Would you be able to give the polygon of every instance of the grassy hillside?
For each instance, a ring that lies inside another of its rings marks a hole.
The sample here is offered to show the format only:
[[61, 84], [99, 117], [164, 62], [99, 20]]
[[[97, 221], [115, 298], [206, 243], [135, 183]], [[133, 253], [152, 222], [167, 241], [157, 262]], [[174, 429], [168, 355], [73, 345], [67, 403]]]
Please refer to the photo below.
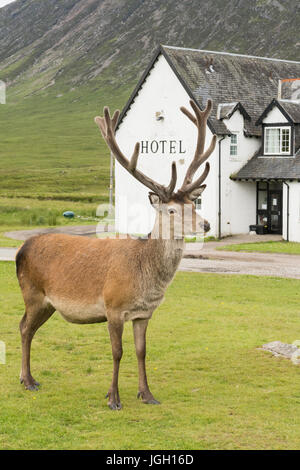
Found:
[[[35, 212], [37, 217], [47, 211], [57, 215], [69, 208], [74, 208], [83, 215], [93, 215], [98, 203], [108, 200], [109, 180], [109, 152], [93, 120], [94, 116], [102, 112], [103, 105], [108, 104], [112, 109], [123, 106], [129, 94], [128, 89], [108, 90], [93, 90], [89, 88], [83, 88], [79, 91], [59, 97], [31, 97], [19, 103], [10, 103], [0, 106], [0, 133], [1, 137], [0, 154], [0, 224], [26, 225], [30, 223], [30, 216]], [[69, 202], [64, 204], [64, 201], [75, 201], [77, 205]], [[59, 202], [44, 202], [54, 200]]]
[[[0, 145], [1, 177], [0, 195], [13, 196], [31, 196], [33, 185], [35, 195], [54, 195], [65, 193], [75, 192], [79, 198], [79, 193], [99, 194], [99, 185], [102, 192], [108, 183], [107, 169], [109, 160], [109, 152], [93, 120], [94, 116], [102, 112], [103, 104], [108, 104], [111, 108], [122, 107], [129, 92], [120, 90], [115, 94], [106, 89], [101, 91], [82, 90], [76, 93], [65, 95], [60, 98], [48, 97], [32, 97], [17, 104], [8, 103], [0, 108], [1, 147]], [[90, 176], [89, 169], [98, 174]], [[77, 175], [80, 180], [76, 181]]]

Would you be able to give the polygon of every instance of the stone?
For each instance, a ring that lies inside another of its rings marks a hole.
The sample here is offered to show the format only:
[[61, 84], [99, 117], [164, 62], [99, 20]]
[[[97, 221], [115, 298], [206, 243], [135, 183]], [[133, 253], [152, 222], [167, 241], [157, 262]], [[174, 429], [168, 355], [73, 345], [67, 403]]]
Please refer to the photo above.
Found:
[[260, 349], [262, 349], [270, 352], [275, 356], [279, 356], [291, 359], [293, 355], [297, 350], [298, 352], [298, 347], [296, 346], [297, 345], [284, 343], [280, 341], [272, 341], [274, 342], [267, 343], [263, 345]]

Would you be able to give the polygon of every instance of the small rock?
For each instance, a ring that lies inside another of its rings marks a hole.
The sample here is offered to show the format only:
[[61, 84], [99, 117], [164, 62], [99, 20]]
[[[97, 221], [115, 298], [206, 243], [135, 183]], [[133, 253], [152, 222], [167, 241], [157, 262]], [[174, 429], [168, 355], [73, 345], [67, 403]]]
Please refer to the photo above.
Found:
[[266, 350], [270, 352], [275, 356], [279, 356], [291, 359], [294, 352], [295, 353], [298, 349], [299, 348], [295, 345], [284, 343], [280, 341], [272, 341], [274, 342], [267, 343], [263, 345], [260, 349]]

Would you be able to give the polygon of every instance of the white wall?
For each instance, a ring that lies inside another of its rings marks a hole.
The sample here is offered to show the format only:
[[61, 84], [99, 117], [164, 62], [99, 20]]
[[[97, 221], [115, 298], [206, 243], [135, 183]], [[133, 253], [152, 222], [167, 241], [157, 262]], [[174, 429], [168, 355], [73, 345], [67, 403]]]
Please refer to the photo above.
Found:
[[[287, 182], [290, 188], [289, 195], [289, 241], [300, 242], [300, 183], [296, 182]], [[283, 237], [286, 241], [287, 237], [287, 188], [285, 184], [283, 184]]]
[[[174, 159], [177, 163], [178, 178], [177, 189], [181, 185], [187, 168], [194, 154], [197, 136], [196, 128], [179, 110], [180, 106], [190, 107], [188, 95], [163, 56], [160, 56], [147, 78], [117, 132], [117, 140], [125, 155], [130, 158], [136, 141], [182, 141], [182, 148], [187, 153], [179, 154], [178, 142], [176, 152], [172, 154], [168, 151], [163, 154], [161, 150], [156, 153], [140, 154], [138, 168], [157, 182], [168, 185], [170, 178], [171, 164]], [[240, 112], [236, 111], [231, 118], [224, 121], [229, 130], [238, 134], [238, 156], [230, 157], [230, 137], [226, 137], [221, 143], [222, 154], [221, 167], [221, 189], [222, 193], [221, 222], [222, 236], [249, 232], [249, 225], [256, 223], [256, 184], [252, 182], [234, 182], [229, 177], [238, 171], [253, 155], [260, 145], [260, 138], [244, 136], [244, 118]], [[152, 229], [155, 213], [148, 200], [149, 190], [138, 182], [116, 162], [115, 174], [116, 178], [115, 199], [117, 229], [121, 232], [149, 233]], [[219, 144], [210, 158], [211, 170], [206, 182], [207, 187], [202, 196], [202, 215], [210, 222], [211, 228], [209, 235], [218, 236], [218, 197], [219, 187], [218, 176]], [[272, 121], [281, 121], [275, 107], [270, 113]], [[158, 122], [155, 116], [156, 112], [163, 112], [165, 118]], [[210, 144], [211, 132], [207, 129], [206, 147]], [[200, 168], [196, 176], [202, 172]]]
[[[176, 189], [181, 185], [188, 166], [194, 154], [197, 136], [197, 129], [186, 116], [181, 113], [180, 106], [190, 107], [189, 102], [189, 97], [163, 56], [160, 56], [120, 126], [117, 132], [117, 141], [124, 154], [130, 159], [136, 141], [182, 140], [182, 149], [187, 153], [179, 154], [179, 146], [172, 155], [169, 151], [164, 154], [160, 151], [156, 153], [140, 154], [138, 162], [138, 168], [157, 182], [168, 185], [170, 180], [172, 160], [177, 162], [178, 181]], [[154, 210], [150, 205], [148, 198], [149, 190], [138, 182], [116, 162], [115, 174], [116, 186], [115, 191], [116, 221], [117, 229], [122, 233], [128, 232], [147, 233], [152, 229], [155, 215]], [[202, 196], [202, 215], [211, 223], [211, 235], [217, 235], [217, 157], [218, 147], [210, 157], [211, 171], [206, 181], [207, 187]], [[160, 111], [164, 112], [164, 120], [156, 121], [155, 113]], [[208, 146], [212, 135], [209, 129], [207, 129], [206, 147]], [[202, 172], [204, 168], [200, 168], [195, 176], [195, 178]], [[125, 208], [124, 201], [127, 201], [127, 214]], [[129, 229], [126, 223], [130, 222]]]
[[267, 124], [280, 123], [287, 123], [288, 121], [285, 117], [277, 107], [278, 106], [274, 106], [271, 110], [263, 120], [263, 123]]
[[[298, 212], [300, 202], [299, 200], [300, 196], [300, 188], [299, 192], [298, 202], [296, 199], [294, 200], [295, 195], [297, 186], [294, 187], [294, 184], [298, 185], [300, 187], [298, 183], [293, 183], [287, 182], [290, 187], [290, 197], [289, 210], [290, 214], [289, 219], [289, 241], [300, 241], [300, 232], [298, 223], [295, 214], [297, 211], [296, 205], [298, 204]], [[263, 123], [268, 124], [287, 123], [288, 121], [278, 108], [275, 105], [264, 119], [263, 118]], [[283, 189], [282, 210], [282, 233], [283, 239], [287, 240], [287, 209], [288, 211], [287, 202], [287, 188], [286, 184], [281, 185]], [[288, 158], [287, 156], [282, 158]], [[299, 221], [299, 215], [298, 218]]]
[[256, 184], [253, 182], [240, 182], [231, 180], [230, 175], [236, 173], [240, 170], [259, 148], [260, 144], [260, 139], [253, 137], [245, 137], [244, 132], [244, 119], [242, 114], [237, 110], [230, 118], [224, 121], [228, 129], [237, 134], [237, 140], [238, 144], [236, 156], [230, 156], [230, 136], [226, 137], [221, 144], [222, 148], [221, 169], [222, 178], [221, 179], [222, 190], [221, 225], [222, 236], [249, 232], [249, 225], [256, 224]]

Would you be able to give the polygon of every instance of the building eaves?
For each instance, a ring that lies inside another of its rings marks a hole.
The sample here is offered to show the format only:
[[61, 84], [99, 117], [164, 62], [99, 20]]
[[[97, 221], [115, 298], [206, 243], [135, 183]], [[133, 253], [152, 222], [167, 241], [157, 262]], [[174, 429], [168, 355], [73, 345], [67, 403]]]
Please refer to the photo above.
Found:
[[293, 119], [291, 117], [282, 105], [278, 100], [274, 98], [265, 109], [261, 115], [256, 122], [256, 126], [258, 126], [262, 123], [264, 119], [274, 107], [275, 106], [278, 108], [290, 123], [293, 123]]
[[224, 119], [230, 119], [234, 113], [238, 110], [244, 117], [246, 120], [251, 121], [251, 118], [243, 106], [240, 102], [235, 102], [233, 103], [220, 103], [219, 106], [219, 110], [218, 115], [219, 119], [223, 120]]
[[260, 148], [248, 162], [235, 174], [230, 176], [232, 180], [269, 180], [273, 179], [278, 180], [300, 180], [300, 155], [297, 155], [290, 157], [277, 156], [267, 157], [261, 155], [262, 149]]

